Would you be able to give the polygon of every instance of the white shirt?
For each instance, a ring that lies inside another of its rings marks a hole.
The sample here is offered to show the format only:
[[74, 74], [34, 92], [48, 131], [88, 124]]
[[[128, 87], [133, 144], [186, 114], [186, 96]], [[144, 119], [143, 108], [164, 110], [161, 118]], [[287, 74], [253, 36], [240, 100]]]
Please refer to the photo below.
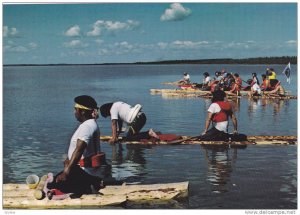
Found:
[[190, 75], [188, 74], [186, 75], [184, 75], [183, 78], [185, 81], [189, 81], [190, 79]]
[[[217, 122], [214, 127], [220, 131], [226, 132], [227, 134], [228, 125], [228, 121], [225, 121], [221, 122]], [[212, 103], [208, 109], [208, 112], [215, 114], [213, 113], [219, 113], [221, 110], [220, 106], [216, 103]]]
[[207, 76], [203, 81], [204, 84], [208, 84], [211, 80], [211, 77], [209, 76]]
[[[68, 159], [70, 160], [74, 151], [75, 151], [77, 143], [78, 138], [86, 143], [87, 143], [87, 147], [83, 153], [82, 158], [90, 156], [100, 151], [100, 131], [97, 123], [95, 119], [91, 119], [84, 121], [77, 129], [71, 139], [68, 151]], [[93, 175], [89, 169], [93, 169], [91, 168], [84, 168], [82, 167], [86, 172], [92, 175]]]
[[125, 122], [128, 123], [128, 120], [130, 117], [131, 106], [129, 104], [119, 101], [113, 104], [110, 110], [111, 118], [111, 120], [116, 120], [120, 119]]
[[252, 90], [254, 91], [257, 91], [258, 94], [261, 94], [261, 90], [259, 85], [256, 83], [252, 86]]

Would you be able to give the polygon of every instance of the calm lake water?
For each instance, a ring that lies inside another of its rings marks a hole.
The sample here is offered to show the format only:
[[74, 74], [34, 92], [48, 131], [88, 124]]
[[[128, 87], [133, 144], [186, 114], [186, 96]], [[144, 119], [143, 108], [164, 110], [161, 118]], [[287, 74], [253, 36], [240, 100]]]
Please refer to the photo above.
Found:
[[[251, 73], [263, 74], [269, 65], [147, 65], [88, 66], [66, 66], [4, 67], [3, 72], [3, 183], [25, 183], [26, 176], [33, 173], [40, 176], [49, 172], [57, 173], [62, 170], [64, 157], [67, 152], [69, 141], [78, 124], [73, 114], [74, 97], [85, 94], [93, 96], [97, 101], [99, 106], [104, 103], [121, 100], [133, 105], [139, 103], [143, 105], [143, 110], [147, 116], [147, 122], [144, 129], [154, 128], [158, 132], [186, 135], [197, 135], [203, 131], [207, 109], [211, 100], [199, 98], [166, 99], [159, 95], [150, 95], [150, 88], [173, 88], [160, 83], [179, 80], [185, 71], [190, 73], [192, 82], [201, 82], [203, 72], [209, 72], [212, 76], [215, 71], [225, 68], [230, 72], [239, 73], [245, 81], [251, 77]], [[124, 145], [102, 143], [102, 150], [112, 165], [111, 177], [131, 183], [160, 183], [190, 181], [190, 199], [177, 203], [172, 202], [166, 205], [132, 205], [128, 208], [158, 208], [237, 209], [297, 209], [297, 146], [281, 146], [277, 145], [265, 146], [253, 145], [242, 149], [207, 147], [196, 145], [166, 146]], [[238, 120], [239, 132], [251, 135], [297, 135], [297, 100], [252, 100], [241, 98], [233, 102]], [[278, 78], [290, 93], [297, 96], [297, 66], [292, 64], [291, 84], [288, 85], [282, 71], [286, 65], [271, 65], [277, 72]], [[98, 122], [102, 135], [110, 135], [110, 119], [99, 118]]]

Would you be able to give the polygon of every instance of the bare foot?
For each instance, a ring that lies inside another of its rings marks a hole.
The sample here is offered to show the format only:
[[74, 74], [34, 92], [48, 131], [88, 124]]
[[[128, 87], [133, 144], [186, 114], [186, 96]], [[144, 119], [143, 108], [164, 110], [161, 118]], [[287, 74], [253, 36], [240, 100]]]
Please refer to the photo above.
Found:
[[149, 129], [149, 132], [148, 132], [150, 136], [156, 138], [156, 139], [160, 139], [158, 135], [155, 133], [153, 129]]

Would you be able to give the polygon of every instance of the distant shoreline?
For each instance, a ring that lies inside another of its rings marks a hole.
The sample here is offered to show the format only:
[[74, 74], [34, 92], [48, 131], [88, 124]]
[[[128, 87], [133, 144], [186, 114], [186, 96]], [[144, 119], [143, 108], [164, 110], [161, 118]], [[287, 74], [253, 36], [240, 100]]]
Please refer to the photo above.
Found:
[[297, 57], [295, 56], [284, 56], [282, 57], [260, 57], [256, 58], [234, 59], [229, 58], [217, 59], [210, 59], [188, 60], [172, 60], [158, 61], [146, 62], [124, 63], [98, 63], [76, 64], [61, 63], [53, 64], [5, 64], [2, 66], [60, 66], [81, 65], [144, 65], [161, 64], [165, 65], [172, 64], [247, 64], [251, 65], [256, 64], [286, 64], [290, 62], [292, 64], [297, 64]]

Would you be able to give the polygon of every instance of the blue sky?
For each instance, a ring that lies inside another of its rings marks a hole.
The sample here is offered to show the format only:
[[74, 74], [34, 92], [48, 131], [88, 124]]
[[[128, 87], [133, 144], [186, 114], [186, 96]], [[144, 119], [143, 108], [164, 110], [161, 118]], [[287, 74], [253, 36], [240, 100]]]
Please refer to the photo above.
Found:
[[4, 4], [3, 9], [3, 64], [91, 63], [118, 63], [166, 60], [261, 57], [268, 56], [297, 56], [297, 3], [291, 3], [107, 3], [79, 4]]

